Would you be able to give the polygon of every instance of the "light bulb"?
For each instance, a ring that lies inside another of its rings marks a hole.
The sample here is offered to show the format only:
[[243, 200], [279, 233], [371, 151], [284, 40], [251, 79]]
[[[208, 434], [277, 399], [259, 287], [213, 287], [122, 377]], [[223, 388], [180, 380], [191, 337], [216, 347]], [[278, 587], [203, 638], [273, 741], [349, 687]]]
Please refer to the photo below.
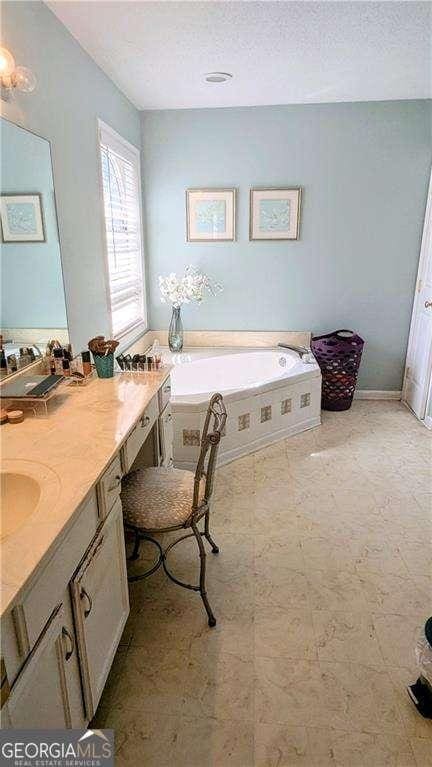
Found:
[[12, 77], [12, 81], [14, 86], [18, 91], [26, 93], [30, 93], [34, 91], [36, 86], [37, 81], [35, 76], [31, 70], [27, 68], [22, 66], [15, 67]]
[[0, 47], [0, 77], [6, 77], [10, 76], [13, 72], [15, 68], [15, 61], [12, 55], [6, 48]]

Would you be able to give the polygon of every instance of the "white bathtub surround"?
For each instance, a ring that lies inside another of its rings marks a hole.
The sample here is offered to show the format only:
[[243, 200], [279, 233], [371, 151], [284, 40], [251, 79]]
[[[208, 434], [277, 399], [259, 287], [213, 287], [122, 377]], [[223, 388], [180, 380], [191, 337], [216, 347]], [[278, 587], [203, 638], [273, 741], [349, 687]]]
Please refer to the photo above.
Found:
[[174, 419], [174, 465], [180, 468], [191, 468], [196, 465], [199, 449], [201, 431], [209, 398], [216, 390], [223, 394], [228, 413], [226, 432], [222, 438], [219, 453], [220, 465], [272, 443], [320, 424], [321, 374], [317, 363], [303, 363], [297, 354], [291, 351], [273, 349], [203, 348], [188, 350], [180, 354], [172, 354], [166, 349], [163, 354], [164, 360], [174, 365], [171, 375], [172, 387], [172, 408]]

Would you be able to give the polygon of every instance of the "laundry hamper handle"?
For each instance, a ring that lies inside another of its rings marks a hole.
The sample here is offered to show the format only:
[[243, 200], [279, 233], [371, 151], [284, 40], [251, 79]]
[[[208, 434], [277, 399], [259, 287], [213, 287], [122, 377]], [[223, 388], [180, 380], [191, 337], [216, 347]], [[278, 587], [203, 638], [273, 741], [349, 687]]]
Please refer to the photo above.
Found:
[[347, 329], [338, 329], [338, 330], [330, 332], [330, 333], [318, 336], [313, 336], [311, 341], [315, 341], [333, 337], [337, 336], [341, 333], [349, 333], [352, 335], [356, 335], [353, 330]]

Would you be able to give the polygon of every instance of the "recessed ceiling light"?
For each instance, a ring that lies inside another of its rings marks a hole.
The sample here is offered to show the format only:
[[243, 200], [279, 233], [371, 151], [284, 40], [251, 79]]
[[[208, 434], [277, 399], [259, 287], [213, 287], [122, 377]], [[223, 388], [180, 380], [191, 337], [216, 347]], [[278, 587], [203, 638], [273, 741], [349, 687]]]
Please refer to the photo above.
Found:
[[207, 73], [204, 77], [206, 82], [211, 83], [221, 83], [229, 81], [233, 76], [232, 74], [224, 72], [213, 72]]

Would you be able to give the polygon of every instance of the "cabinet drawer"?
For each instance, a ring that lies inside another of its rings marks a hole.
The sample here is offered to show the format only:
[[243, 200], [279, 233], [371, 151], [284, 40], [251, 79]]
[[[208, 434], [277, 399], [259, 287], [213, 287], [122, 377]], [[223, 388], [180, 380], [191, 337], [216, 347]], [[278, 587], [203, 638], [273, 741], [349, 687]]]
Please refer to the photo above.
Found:
[[156, 394], [151, 401], [137, 424], [129, 436], [123, 448], [123, 459], [124, 467], [126, 472], [130, 471], [133, 463], [139, 451], [150, 432], [158, 416], [158, 399]]
[[99, 515], [101, 520], [105, 519], [111, 510], [115, 502], [121, 491], [122, 470], [121, 466], [120, 455], [117, 455], [103, 475], [98, 484]]
[[168, 377], [158, 392], [159, 402], [159, 411], [161, 414], [170, 400], [171, 396], [171, 381], [170, 377]]
[[97, 500], [95, 490], [93, 490], [82, 505], [71, 528], [51, 559], [47, 563], [44, 569], [32, 585], [23, 600], [13, 611], [15, 626], [20, 654], [22, 658], [26, 656], [37, 640], [55, 606], [60, 603], [64, 590], [76, 569], [77, 564], [83, 556], [96, 532], [99, 524]]

